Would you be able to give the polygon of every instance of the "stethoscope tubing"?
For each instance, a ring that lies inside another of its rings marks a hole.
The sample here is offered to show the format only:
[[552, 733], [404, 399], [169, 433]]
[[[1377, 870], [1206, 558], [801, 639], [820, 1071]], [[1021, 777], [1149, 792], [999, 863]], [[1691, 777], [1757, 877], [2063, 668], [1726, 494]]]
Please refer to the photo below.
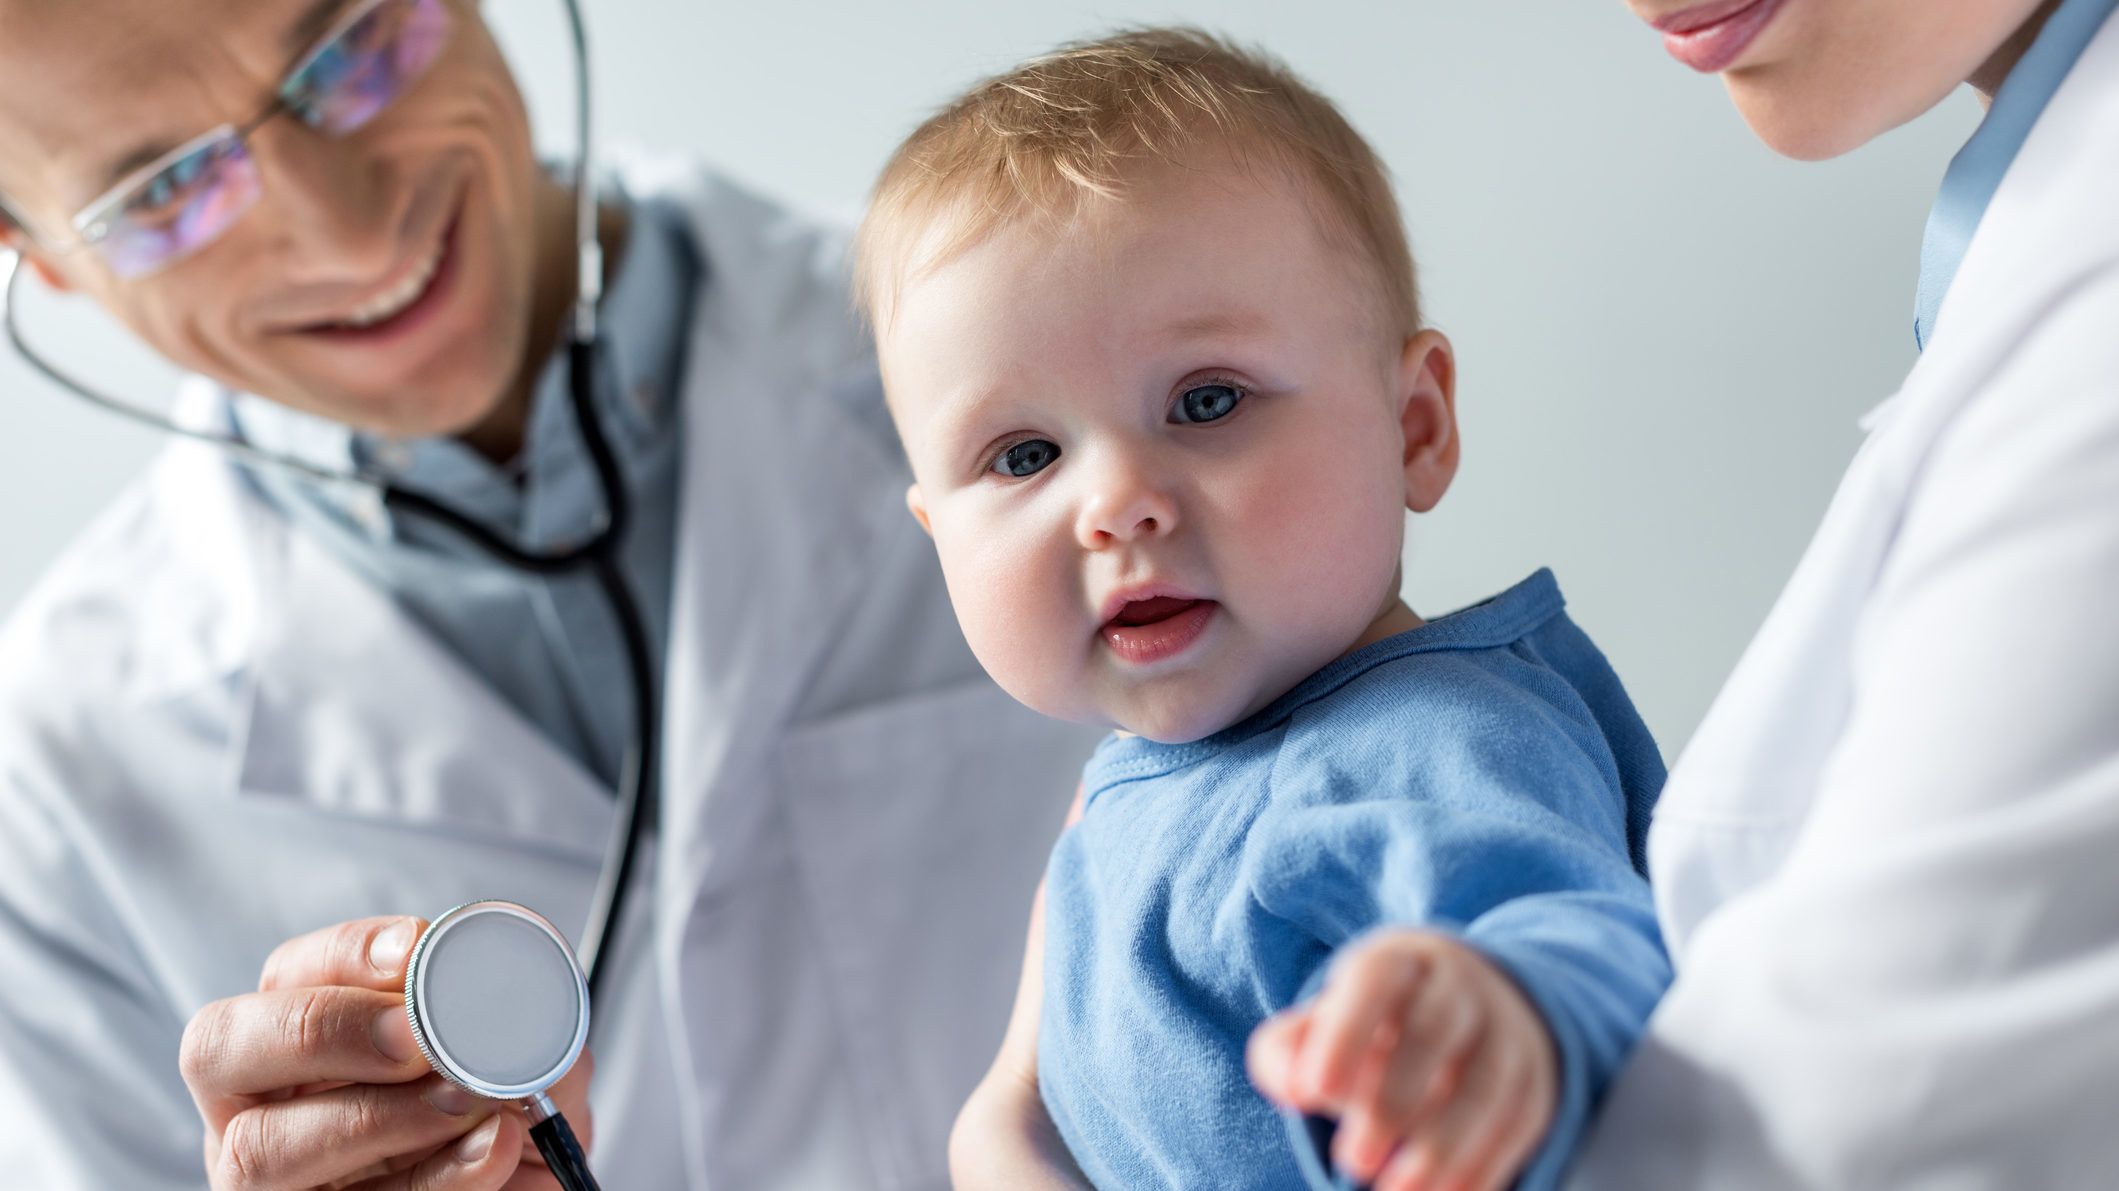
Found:
[[547, 1167], [564, 1191], [601, 1191], [591, 1172], [584, 1152], [570, 1125], [545, 1096], [541, 1095], [531, 1101], [530, 1114], [534, 1122], [530, 1128], [530, 1135]]
[[[388, 475], [365, 471], [336, 471], [260, 448], [231, 435], [186, 426], [79, 382], [28, 343], [16, 316], [16, 290], [22, 263], [20, 253], [0, 253], [0, 324], [17, 354], [48, 381], [107, 411], [171, 435], [209, 445], [246, 464], [274, 468], [314, 483], [371, 489], [392, 512], [423, 517], [444, 526], [503, 566], [544, 577], [589, 571], [606, 601], [620, 634], [627, 667], [634, 718], [633, 739], [621, 765], [614, 819], [577, 952], [593, 1005], [607, 986], [614, 933], [622, 922], [633, 873], [653, 820], [659, 712], [653, 656], [639, 606], [620, 569], [617, 550], [629, 523], [629, 500], [621, 468], [596, 414], [594, 399], [603, 264], [594, 179], [590, 71], [585, 24], [578, 0], [564, 0], [576, 62], [576, 113], [579, 153], [574, 169], [577, 293], [567, 329], [568, 386], [571, 408], [603, 494], [604, 514], [591, 540], [561, 552], [543, 553], [527, 549], [429, 496], [396, 485]], [[599, 1191], [583, 1151], [563, 1115], [542, 1093], [531, 1099], [532, 1137], [563, 1191]]]
[[653, 820], [659, 710], [652, 653], [639, 606], [620, 569], [616, 551], [628, 524], [629, 503], [621, 468], [595, 412], [593, 396], [598, 344], [598, 315], [603, 286], [603, 253], [598, 239], [590, 69], [586, 30], [579, 0], [563, 0], [576, 61], [575, 110], [579, 150], [572, 181], [575, 193], [577, 293], [568, 325], [568, 388], [573, 414], [603, 493], [604, 516], [588, 542], [550, 554], [528, 550], [429, 496], [396, 485], [388, 474], [361, 470], [337, 471], [264, 449], [236, 437], [186, 425], [104, 393], [74, 378], [28, 342], [17, 317], [16, 293], [22, 265], [20, 253], [0, 253], [0, 325], [17, 354], [49, 382], [106, 411], [173, 436], [207, 444], [247, 464], [273, 468], [313, 483], [368, 488], [392, 511], [423, 517], [446, 527], [503, 566], [544, 577], [589, 571], [605, 598], [622, 638], [635, 720], [633, 740], [621, 764], [616, 812], [577, 953], [586, 969], [592, 1000], [606, 987], [612, 938], [622, 919], [632, 875]]

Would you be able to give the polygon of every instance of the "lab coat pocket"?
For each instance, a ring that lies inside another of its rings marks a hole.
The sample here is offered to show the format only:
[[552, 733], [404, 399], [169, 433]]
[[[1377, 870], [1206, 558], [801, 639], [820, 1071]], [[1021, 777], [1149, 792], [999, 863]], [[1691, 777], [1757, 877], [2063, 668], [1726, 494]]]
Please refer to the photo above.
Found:
[[956, 1112], [996, 1050], [1011, 1002], [1031, 898], [1094, 737], [1078, 726], [1054, 723], [1022, 708], [983, 678], [800, 726], [785, 737], [775, 767], [781, 805], [787, 810], [803, 882], [826, 952], [824, 962], [880, 1187], [946, 1187], [946, 1137]]

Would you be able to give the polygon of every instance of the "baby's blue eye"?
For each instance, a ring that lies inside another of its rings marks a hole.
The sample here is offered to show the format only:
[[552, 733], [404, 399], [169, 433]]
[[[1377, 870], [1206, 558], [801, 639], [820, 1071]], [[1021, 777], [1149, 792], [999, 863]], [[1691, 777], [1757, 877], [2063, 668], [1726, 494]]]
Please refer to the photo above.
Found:
[[1233, 411], [1245, 394], [1233, 385], [1218, 382], [1195, 386], [1185, 391], [1171, 411], [1171, 421], [1178, 423], [1205, 423], [1223, 418]]
[[1019, 442], [1006, 449], [994, 463], [992, 470], [1016, 478], [1028, 477], [1044, 469], [1060, 456], [1060, 448], [1050, 441], [1038, 439]]

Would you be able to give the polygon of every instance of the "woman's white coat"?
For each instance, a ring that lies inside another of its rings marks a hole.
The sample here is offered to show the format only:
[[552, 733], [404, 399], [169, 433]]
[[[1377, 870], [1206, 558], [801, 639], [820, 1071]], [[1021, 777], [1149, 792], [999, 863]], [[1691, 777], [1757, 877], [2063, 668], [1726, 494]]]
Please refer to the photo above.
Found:
[[2017, 1188], [2109, 1185], [2119, 1164], [2119, 600], [2119, 37], [2119, 21], [2098, 35], [2033, 130], [1970, 245], [1927, 350], [1899, 393], [1868, 418], [1869, 433], [1804, 560], [1675, 769], [1651, 835], [1652, 872], [1678, 975], [1576, 1168], [1578, 1186], [1600, 1188]]

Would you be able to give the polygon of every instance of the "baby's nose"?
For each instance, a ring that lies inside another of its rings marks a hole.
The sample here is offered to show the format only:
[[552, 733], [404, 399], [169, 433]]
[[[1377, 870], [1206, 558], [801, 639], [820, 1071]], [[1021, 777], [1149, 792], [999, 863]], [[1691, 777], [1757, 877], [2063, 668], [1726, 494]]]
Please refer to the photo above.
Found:
[[1134, 475], [1114, 475], [1083, 507], [1078, 527], [1078, 536], [1084, 548], [1094, 550], [1168, 534], [1177, 526], [1177, 504], [1166, 486], [1152, 482], [1150, 477]]

